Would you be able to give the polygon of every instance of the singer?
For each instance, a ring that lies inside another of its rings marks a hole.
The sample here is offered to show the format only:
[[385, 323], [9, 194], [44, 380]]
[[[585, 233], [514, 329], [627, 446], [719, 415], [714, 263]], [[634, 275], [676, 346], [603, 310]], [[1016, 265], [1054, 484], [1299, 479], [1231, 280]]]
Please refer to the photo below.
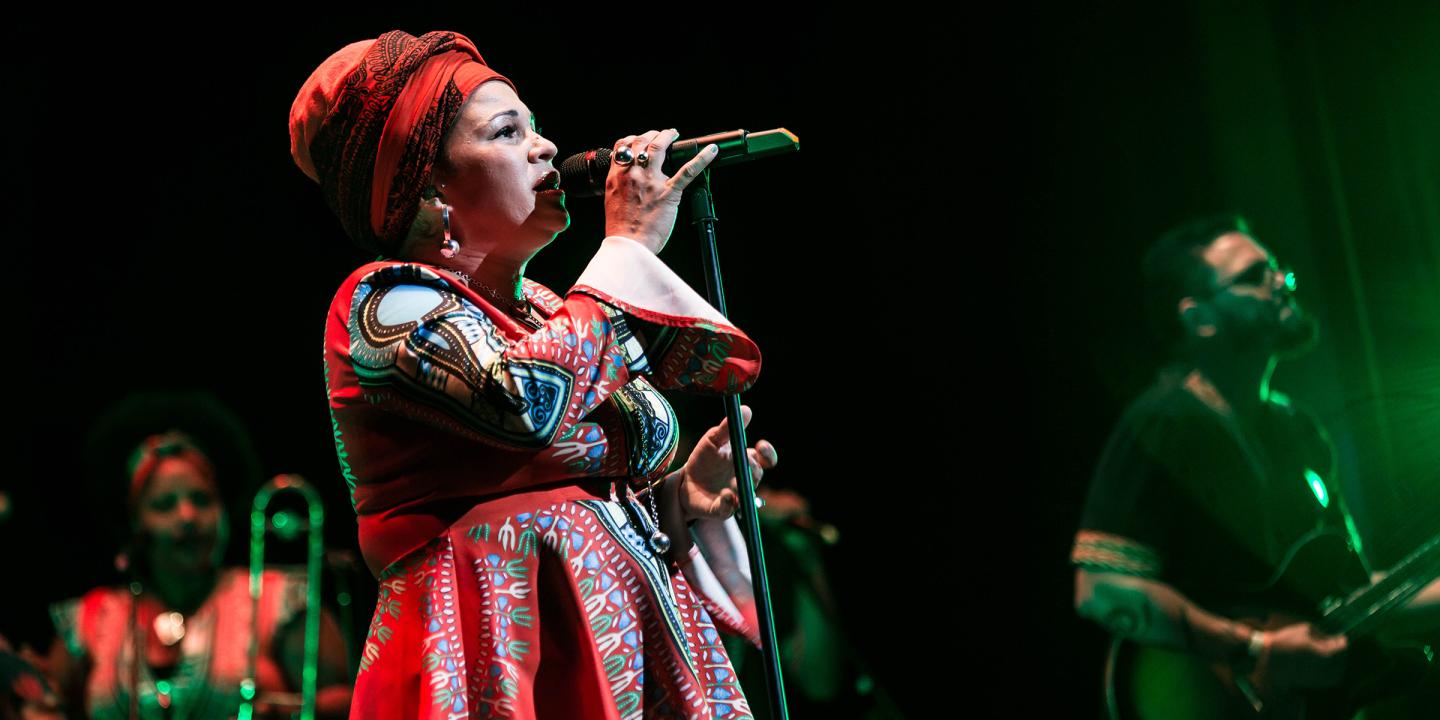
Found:
[[[390, 32], [334, 52], [304, 82], [291, 111], [293, 160], [317, 184], [350, 238], [373, 258], [342, 282], [327, 315], [324, 362], [335, 446], [358, 518], [360, 547], [381, 585], [355, 688], [352, 717], [404, 718], [737, 718], [751, 715], [716, 628], [757, 636], [749, 588], [716, 584], [709, 563], [744, 564], [744, 549], [725, 545], [735, 533], [696, 533], [722, 539], [701, 556], [687, 525], [729, 523], [738, 499], [723, 422], [706, 433], [682, 467], [668, 471], [677, 449], [677, 419], [660, 390], [734, 394], [754, 384], [760, 368], [759, 349], [656, 257], [672, 230], [681, 192], [716, 155], [701, 152], [670, 178], [660, 170], [675, 130], [653, 131], [618, 139], [606, 185], [606, 234], [588, 266], [564, 297], [524, 277], [528, 262], [570, 224], [551, 142], [543, 137], [511, 81], [488, 67], [470, 39], [453, 32]], [[777, 461], [774, 446], [761, 440], [747, 451], [756, 480]]]

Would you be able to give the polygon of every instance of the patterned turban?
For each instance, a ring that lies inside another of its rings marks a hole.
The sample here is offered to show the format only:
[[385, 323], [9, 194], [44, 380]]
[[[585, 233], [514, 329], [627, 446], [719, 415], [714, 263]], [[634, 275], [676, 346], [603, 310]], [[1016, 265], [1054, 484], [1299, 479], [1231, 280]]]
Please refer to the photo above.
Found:
[[470, 92], [488, 80], [500, 80], [514, 88], [514, 84], [488, 67], [470, 40], [459, 33], [435, 31], [416, 38], [399, 30], [348, 45], [328, 58], [307, 79], [291, 107], [290, 124], [292, 158], [304, 173], [319, 184], [327, 203], [351, 238], [368, 252], [394, 256], [414, 220], [422, 194], [429, 181], [444, 132], [453, 124]]

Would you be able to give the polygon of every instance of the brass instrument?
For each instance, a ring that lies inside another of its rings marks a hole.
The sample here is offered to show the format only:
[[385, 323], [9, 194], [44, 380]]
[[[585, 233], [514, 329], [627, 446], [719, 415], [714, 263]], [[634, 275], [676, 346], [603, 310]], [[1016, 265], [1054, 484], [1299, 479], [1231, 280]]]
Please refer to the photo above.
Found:
[[[305, 531], [308, 540], [304, 651], [301, 694], [299, 698], [300, 720], [314, 720], [316, 701], [321, 599], [321, 572], [324, 552], [323, 539], [324, 508], [318, 493], [298, 475], [283, 474], [277, 476], [260, 488], [255, 498], [251, 513], [250, 592], [252, 608], [252, 626], [246, 674], [241, 684], [241, 704], [237, 720], [252, 720], [256, 698], [256, 671], [259, 649], [260, 600], [263, 580], [265, 538], [268, 531], [288, 540]], [[283, 511], [267, 518], [268, 506], [275, 496], [284, 493], [296, 493], [304, 499], [308, 516], [301, 518]], [[269, 693], [261, 699], [272, 705], [296, 705], [294, 694]]]

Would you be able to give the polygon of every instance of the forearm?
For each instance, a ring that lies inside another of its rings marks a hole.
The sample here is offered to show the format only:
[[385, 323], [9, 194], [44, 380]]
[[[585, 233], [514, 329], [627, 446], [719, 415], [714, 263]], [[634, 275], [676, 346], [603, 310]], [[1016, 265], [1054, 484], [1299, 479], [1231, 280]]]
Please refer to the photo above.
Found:
[[1097, 622], [1111, 632], [1136, 642], [1189, 652], [1210, 660], [1232, 662], [1247, 657], [1253, 628], [1207, 611], [1192, 602], [1169, 585], [1153, 580], [1116, 573], [1093, 573], [1081, 570], [1077, 572], [1076, 607], [1079, 614]]
[[1440, 578], [1431, 582], [1408, 602], [1406, 606], [1385, 623], [1380, 633], [1383, 641], [1399, 642], [1433, 639], [1440, 631]]
[[671, 545], [666, 557], [675, 563], [682, 564], [688, 560], [692, 543], [688, 526], [689, 519], [683, 509], [680, 500], [680, 486], [683, 481], [683, 468], [668, 473], [659, 488], [660, 494], [656, 499], [660, 520], [660, 528], [669, 538]]
[[352, 688], [344, 683], [317, 688], [316, 707], [316, 715], [320, 718], [330, 718], [343, 719], [349, 716], [352, 693]]

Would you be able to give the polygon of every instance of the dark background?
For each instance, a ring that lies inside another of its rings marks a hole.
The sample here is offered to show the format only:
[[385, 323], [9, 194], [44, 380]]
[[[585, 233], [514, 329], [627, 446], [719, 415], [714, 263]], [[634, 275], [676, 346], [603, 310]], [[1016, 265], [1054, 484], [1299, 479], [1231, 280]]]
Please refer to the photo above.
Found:
[[[1325, 418], [1341, 452], [1344, 488], [1373, 555], [1393, 560], [1435, 524], [1440, 344], [1440, 54], [1440, 12], [1427, 2], [1340, 10], [1319, 2], [1187, 3], [1119, 9], [1032, 8], [952, 18], [893, 3], [851, 15], [790, 6], [679, 17], [668, 7], [579, 15], [521, 4], [417, 13], [243, 11], [199, 26], [175, 16], [44, 18], [19, 25], [11, 158], [11, 240], [23, 250], [11, 289], [27, 320], [12, 345], [24, 359], [12, 394], [20, 472], [6, 479], [16, 511], [0, 531], [14, 570], [3, 596], [5, 634], [44, 643], [44, 605], [109, 580], [122, 483], [92, 430], [106, 409], [136, 390], [199, 389], [214, 393], [248, 428], [258, 462], [254, 477], [298, 471], [326, 494], [331, 547], [354, 547], [354, 525], [330, 440], [320, 360], [324, 313], [339, 282], [366, 257], [351, 249], [316, 188], [289, 160], [286, 118], [294, 94], [316, 64], [345, 44], [392, 29], [463, 31], [517, 88], [563, 156], [653, 128], [678, 127], [683, 135], [784, 126], [801, 137], [802, 153], [714, 175], [731, 317], [763, 347], [764, 375], [744, 401], [756, 409], [750, 436], [775, 442], [782, 464], [765, 480], [800, 490], [844, 535], [829, 561], [849, 630], [876, 677], [909, 713], [1023, 715], [1058, 706], [1077, 718], [1095, 715], [1103, 637], [1073, 617], [1066, 557], [1090, 471], [1110, 424], [1162, 357], [1142, 330], [1137, 258], [1159, 231], [1192, 213], [1237, 209], [1300, 278], [1300, 299], [1324, 325], [1319, 350], [1282, 368], [1275, 384]], [[600, 203], [571, 199], [572, 226], [531, 265], [530, 276], [563, 293], [603, 234]], [[698, 285], [694, 244], [682, 223], [662, 257]], [[719, 401], [673, 398], [692, 435], [720, 419]]]

